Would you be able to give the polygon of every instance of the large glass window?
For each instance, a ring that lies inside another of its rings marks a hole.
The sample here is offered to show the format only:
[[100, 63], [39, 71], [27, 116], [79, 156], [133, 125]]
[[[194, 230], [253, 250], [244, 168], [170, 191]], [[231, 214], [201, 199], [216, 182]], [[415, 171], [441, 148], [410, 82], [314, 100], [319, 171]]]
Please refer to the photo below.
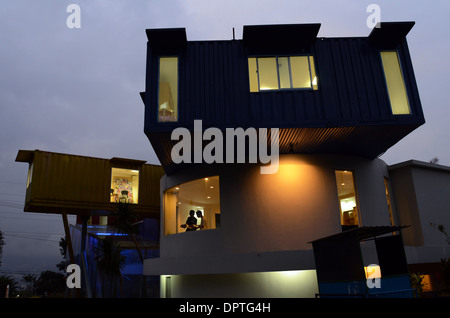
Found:
[[139, 185], [139, 171], [137, 170], [118, 168], [112, 168], [111, 188], [110, 199], [111, 202], [119, 202], [138, 203]]
[[250, 88], [250, 92], [256, 92], [268, 90], [295, 89], [318, 89], [318, 82], [314, 64], [314, 58], [311, 56], [287, 56], [265, 57], [250, 57], [248, 60]]
[[170, 122], [177, 121], [178, 111], [178, 57], [161, 57], [159, 61], [159, 80], [158, 115], [158, 122]]
[[392, 112], [394, 115], [411, 114], [408, 99], [403, 76], [397, 51], [382, 51], [381, 56], [387, 87]]
[[358, 213], [359, 209], [353, 174], [353, 172], [344, 170], [345, 171], [337, 170], [335, 173], [339, 202], [341, 222], [342, 228], [344, 230], [358, 226], [359, 222]]
[[[212, 177], [204, 178], [184, 183], [166, 190], [164, 194], [164, 231], [165, 235], [174, 234], [189, 231], [198, 231], [212, 229], [220, 227], [220, 203], [219, 180], [217, 175]], [[193, 211], [193, 215], [189, 214]]]

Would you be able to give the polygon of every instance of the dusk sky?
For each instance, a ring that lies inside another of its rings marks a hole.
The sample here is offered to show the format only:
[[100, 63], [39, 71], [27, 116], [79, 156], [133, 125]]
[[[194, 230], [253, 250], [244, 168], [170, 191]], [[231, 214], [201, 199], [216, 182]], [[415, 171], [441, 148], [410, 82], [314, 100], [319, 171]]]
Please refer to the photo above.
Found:
[[[41, 0], [0, 0], [0, 229], [6, 235], [0, 274], [23, 273], [38, 273], [43, 269], [57, 270], [56, 264], [61, 261], [58, 242], [64, 234], [61, 216], [23, 212], [28, 165], [24, 163], [15, 163], [18, 149], [58, 152], [104, 158], [119, 157], [145, 160], [149, 163], [160, 164], [143, 130], [144, 106], [139, 95], [145, 88], [146, 42], [145, 29], [185, 27], [188, 40], [232, 40], [234, 27], [237, 39], [241, 39], [244, 25], [265, 24], [321, 23], [319, 37], [367, 36], [371, 30], [366, 23], [369, 13], [365, 10], [369, 4], [377, 4], [381, 10], [381, 21], [416, 21], [415, 25], [407, 37], [426, 122], [380, 157], [389, 165], [413, 159], [429, 161], [434, 157], [439, 157], [439, 164], [450, 166], [450, 90], [448, 77], [450, 73], [450, 24], [448, 20], [450, 5], [448, 0], [371, 1], [353, 0], [314, 1], [288, 0], [228, 0], [224, 1], [188, 0], [132, 0]], [[68, 28], [66, 21], [70, 14], [66, 10], [71, 3], [78, 4], [81, 10], [81, 28]]]

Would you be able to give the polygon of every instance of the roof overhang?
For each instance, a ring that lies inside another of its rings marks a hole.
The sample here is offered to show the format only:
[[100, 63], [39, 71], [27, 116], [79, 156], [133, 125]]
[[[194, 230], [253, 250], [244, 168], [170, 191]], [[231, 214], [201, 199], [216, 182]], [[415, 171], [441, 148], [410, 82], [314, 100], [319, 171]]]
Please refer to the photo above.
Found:
[[316, 23], [314, 24], [291, 24], [269, 25], [259, 25], [243, 26], [243, 40], [244, 44], [250, 52], [261, 53], [267, 50], [274, 51], [274, 47], [278, 51], [299, 51], [305, 49], [309, 49], [314, 42], [320, 29], [321, 23]]
[[399, 231], [408, 226], [362, 226], [364, 227], [359, 227], [345, 231], [329, 236], [322, 238], [309, 242], [310, 243], [315, 243], [321, 241], [330, 241], [338, 239], [344, 236], [354, 236], [356, 240], [362, 241], [366, 240], [391, 233]]
[[368, 37], [370, 42], [377, 45], [391, 47], [396, 45], [402, 41], [407, 35], [415, 24], [415, 22], [411, 21], [405, 22], [383, 22], [373, 29]]
[[187, 41], [186, 31], [185, 28], [162, 28], [160, 29], [146, 29], [146, 34], [148, 39], [148, 43], [150, 48], [166, 50], [177, 49], [184, 47], [186, 45]]
[[[387, 125], [381, 126], [377, 125], [369, 126], [327, 127], [279, 128], [279, 154], [337, 154], [359, 156], [373, 159], [379, 156], [416, 128], [418, 125]], [[180, 141], [171, 139], [171, 130], [163, 132], [159, 131], [146, 131], [146, 134], [158, 158], [166, 173], [170, 174], [189, 165], [184, 163], [175, 164], [172, 160], [171, 155], [172, 148]], [[203, 141], [202, 146], [202, 152], [204, 148], [211, 140]], [[266, 139], [270, 142], [270, 130]], [[195, 149], [193, 143], [190, 149]], [[195, 138], [191, 138], [192, 143]], [[192, 158], [191, 162], [195, 162]]]

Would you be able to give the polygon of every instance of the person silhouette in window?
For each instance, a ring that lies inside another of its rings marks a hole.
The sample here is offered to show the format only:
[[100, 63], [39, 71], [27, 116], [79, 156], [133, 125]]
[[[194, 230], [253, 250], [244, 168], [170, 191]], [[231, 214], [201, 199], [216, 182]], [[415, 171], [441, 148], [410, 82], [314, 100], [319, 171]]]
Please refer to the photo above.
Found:
[[195, 231], [197, 226], [197, 218], [194, 216], [195, 212], [194, 210], [190, 210], [189, 215], [189, 216], [186, 221], [185, 226], [186, 224], [186, 232], [189, 231]]
[[197, 229], [202, 230], [203, 230], [207, 228], [206, 221], [201, 211], [199, 209], [196, 213], [197, 217], [200, 218], [200, 224], [197, 225]]

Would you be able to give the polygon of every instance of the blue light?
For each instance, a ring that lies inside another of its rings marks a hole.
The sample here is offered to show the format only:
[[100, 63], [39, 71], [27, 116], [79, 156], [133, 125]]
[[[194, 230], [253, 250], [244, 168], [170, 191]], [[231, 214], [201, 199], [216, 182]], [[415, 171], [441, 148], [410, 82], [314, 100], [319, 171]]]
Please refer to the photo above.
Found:
[[94, 235], [103, 236], [126, 236], [127, 234], [114, 233], [98, 232], [93, 234], [96, 234]]

